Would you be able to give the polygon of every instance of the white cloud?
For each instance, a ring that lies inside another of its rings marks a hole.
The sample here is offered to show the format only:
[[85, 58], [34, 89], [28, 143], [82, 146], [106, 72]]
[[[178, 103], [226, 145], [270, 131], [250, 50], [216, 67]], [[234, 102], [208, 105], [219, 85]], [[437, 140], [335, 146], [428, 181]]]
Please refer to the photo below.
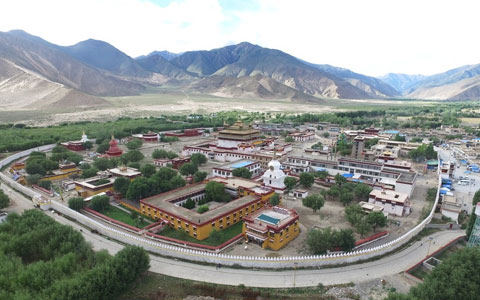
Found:
[[326, 63], [351, 69], [357, 72], [374, 75], [390, 72], [419, 73], [430, 74], [467, 64], [480, 63], [480, 42], [476, 34], [478, 13], [480, 6], [479, 1], [407, 0], [401, 1], [369, 0], [308, 1], [304, 0], [260, 0], [255, 10], [228, 11], [228, 0], [222, 9], [217, 0], [186, 0], [172, 3], [163, 7], [142, 0], [95, 0], [73, 1], [60, 0], [42, 1], [14, 0], [2, 3], [2, 12], [0, 16], [0, 30], [5, 31], [18, 28], [57, 44], [68, 45], [89, 38], [105, 40], [133, 57], [155, 50], [166, 49], [173, 52], [221, 47], [226, 44], [248, 41], [262, 46], [279, 49], [313, 63]]

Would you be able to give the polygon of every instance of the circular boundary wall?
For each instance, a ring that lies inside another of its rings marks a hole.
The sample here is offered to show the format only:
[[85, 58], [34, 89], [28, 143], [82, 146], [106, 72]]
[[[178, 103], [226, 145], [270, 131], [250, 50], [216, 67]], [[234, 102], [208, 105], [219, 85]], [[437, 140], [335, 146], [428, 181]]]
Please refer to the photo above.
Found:
[[[214, 253], [184, 248], [164, 243], [132, 234], [124, 232], [96, 221], [57, 202], [52, 200], [52, 208], [57, 211], [74, 219], [79, 223], [104, 235], [123, 243], [131, 245], [141, 246], [150, 252], [165, 256], [196, 262], [247, 267], [277, 269], [304, 267], [319, 267], [331, 265], [339, 265], [352, 263], [362, 261], [387, 254], [406, 244], [426, 226], [431, 220], [439, 200], [439, 194], [438, 191], [431, 211], [427, 217], [420, 223], [401, 236], [394, 240], [378, 246], [366, 249], [337, 254], [315, 255], [276, 257], [262, 257], [233, 255], [218, 253]], [[34, 151], [50, 151], [57, 144], [53, 144], [34, 148], [14, 154], [0, 161], [0, 169], [10, 164], [16, 160], [27, 156]], [[39, 194], [32, 190], [16, 182], [4, 174], [0, 172], [0, 179], [18, 191], [33, 198]], [[441, 176], [438, 177], [437, 192], [441, 186]]]

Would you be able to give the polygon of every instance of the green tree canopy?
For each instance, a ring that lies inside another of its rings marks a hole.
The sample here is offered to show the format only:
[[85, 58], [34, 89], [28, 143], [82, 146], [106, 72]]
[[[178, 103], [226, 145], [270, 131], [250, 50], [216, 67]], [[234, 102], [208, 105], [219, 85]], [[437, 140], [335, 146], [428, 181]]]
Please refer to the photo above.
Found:
[[126, 196], [128, 190], [130, 185], [130, 181], [128, 178], [122, 177], [117, 177], [114, 182], [113, 186], [115, 191], [121, 194], [122, 196]]
[[96, 196], [92, 198], [89, 204], [89, 207], [94, 210], [101, 213], [102, 212], [106, 210], [110, 207], [110, 198], [107, 196], [104, 195], [100, 196]]
[[230, 200], [230, 196], [226, 193], [225, 188], [223, 184], [215, 181], [211, 181], [206, 184], [205, 190], [206, 192], [206, 197], [207, 201], [223, 202], [227, 202]]
[[289, 192], [295, 187], [297, 183], [297, 179], [293, 177], [288, 176], [284, 178], [284, 183], [288, 192]]
[[321, 209], [324, 205], [325, 201], [322, 195], [320, 194], [312, 194], [302, 199], [302, 204], [306, 207], [312, 208], [312, 209], [315, 214], [317, 210]]
[[79, 211], [84, 208], [85, 204], [85, 202], [83, 198], [79, 197], [74, 197], [76, 198], [71, 198], [68, 200], [68, 204], [69, 208], [70, 208], [74, 210]]
[[204, 181], [208, 174], [206, 173], [208, 172], [199, 171], [198, 171], [194, 173], [194, 182], [199, 182]]
[[269, 200], [270, 205], [275, 206], [277, 206], [280, 202], [280, 197], [275, 193]]
[[156, 172], [156, 167], [154, 165], [150, 164], [146, 164], [140, 168], [140, 172], [141, 172], [143, 176], [148, 177], [149, 177], [155, 174]]
[[126, 144], [126, 145], [129, 150], [135, 150], [141, 148], [143, 144], [143, 140], [139, 139], [134, 139], [130, 141]]
[[10, 199], [9, 198], [4, 192], [1, 188], [0, 191], [0, 209], [2, 209], [8, 207], [10, 203]]
[[196, 172], [198, 171], [198, 166], [195, 164], [191, 162], [190, 163], [186, 163], [181, 166], [179, 171], [180, 171], [181, 174], [185, 176], [192, 175]]
[[386, 226], [387, 222], [387, 218], [383, 213], [378, 211], [375, 211], [368, 214], [367, 219], [368, 223], [373, 227], [374, 233], [376, 229], [378, 227], [382, 227]]
[[240, 177], [248, 179], [251, 179], [252, 175], [252, 174], [247, 168], [243, 167], [241, 168], [237, 168], [232, 171], [232, 175], [236, 177]]
[[307, 188], [310, 188], [313, 184], [315, 179], [313, 175], [310, 173], [304, 173], [300, 174], [300, 183], [303, 187]]
[[199, 166], [207, 162], [207, 160], [206, 156], [200, 153], [195, 153], [191, 155], [190, 160], [190, 161], [198, 166]]

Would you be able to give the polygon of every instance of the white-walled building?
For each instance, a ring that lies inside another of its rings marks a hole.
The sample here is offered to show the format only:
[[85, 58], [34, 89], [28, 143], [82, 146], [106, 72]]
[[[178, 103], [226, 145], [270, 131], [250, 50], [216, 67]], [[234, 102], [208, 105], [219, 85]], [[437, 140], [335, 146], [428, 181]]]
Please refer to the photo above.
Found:
[[384, 207], [383, 208], [383, 211], [397, 216], [402, 216], [410, 214], [410, 207], [409, 198], [407, 194], [401, 193], [395, 191], [387, 190], [377, 190], [373, 189], [369, 195], [369, 203]]
[[244, 168], [248, 169], [252, 174], [252, 178], [254, 178], [260, 175], [261, 170], [261, 166], [259, 162], [246, 160], [241, 160], [230, 163], [217, 167], [212, 168], [212, 173], [213, 177], [219, 177], [226, 178], [234, 176], [232, 174], [235, 169]]
[[267, 171], [263, 174], [262, 178], [264, 185], [272, 188], [278, 191], [282, 191], [282, 193], [285, 189], [285, 187], [284, 180], [286, 176], [284, 172], [282, 171], [280, 162], [275, 159], [269, 162]]

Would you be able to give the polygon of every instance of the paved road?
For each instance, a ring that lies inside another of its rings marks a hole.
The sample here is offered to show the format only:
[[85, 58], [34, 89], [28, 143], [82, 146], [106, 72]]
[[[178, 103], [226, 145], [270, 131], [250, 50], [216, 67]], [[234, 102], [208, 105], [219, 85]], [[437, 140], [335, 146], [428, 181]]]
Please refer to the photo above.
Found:
[[[218, 270], [213, 266], [201, 265], [150, 255], [151, 261], [150, 271], [175, 277], [220, 284], [235, 285], [242, 284], [246, 286], [271, 287], [315, 286], [319, 283], [327, 285], [352, 282], [356, 283], [397, 274], [409, 268], [434, 251], [458, 237], [464, 235], [464, 231], [458, 230], [454, 231], [441, 231], [433, 234], [431, 242], [428, 237], [397, 253], [375, 261], [343, 267], [330, 268], [317, 270], [257, 271], [242, 269], [234, 269], [222, 267]], [[69, 225], [77, 230], [81, 230], [86, 240], [91, 243], [95, 250], [107, 249], [113, 255], [124, 246], [93, 233], [78, 224], [50, 212], [45, 212], [60, 223]], [[10, 194], [15, 202], [23, 202], [22, 208], [30, 206], [32, 202], [12, 190]]]

